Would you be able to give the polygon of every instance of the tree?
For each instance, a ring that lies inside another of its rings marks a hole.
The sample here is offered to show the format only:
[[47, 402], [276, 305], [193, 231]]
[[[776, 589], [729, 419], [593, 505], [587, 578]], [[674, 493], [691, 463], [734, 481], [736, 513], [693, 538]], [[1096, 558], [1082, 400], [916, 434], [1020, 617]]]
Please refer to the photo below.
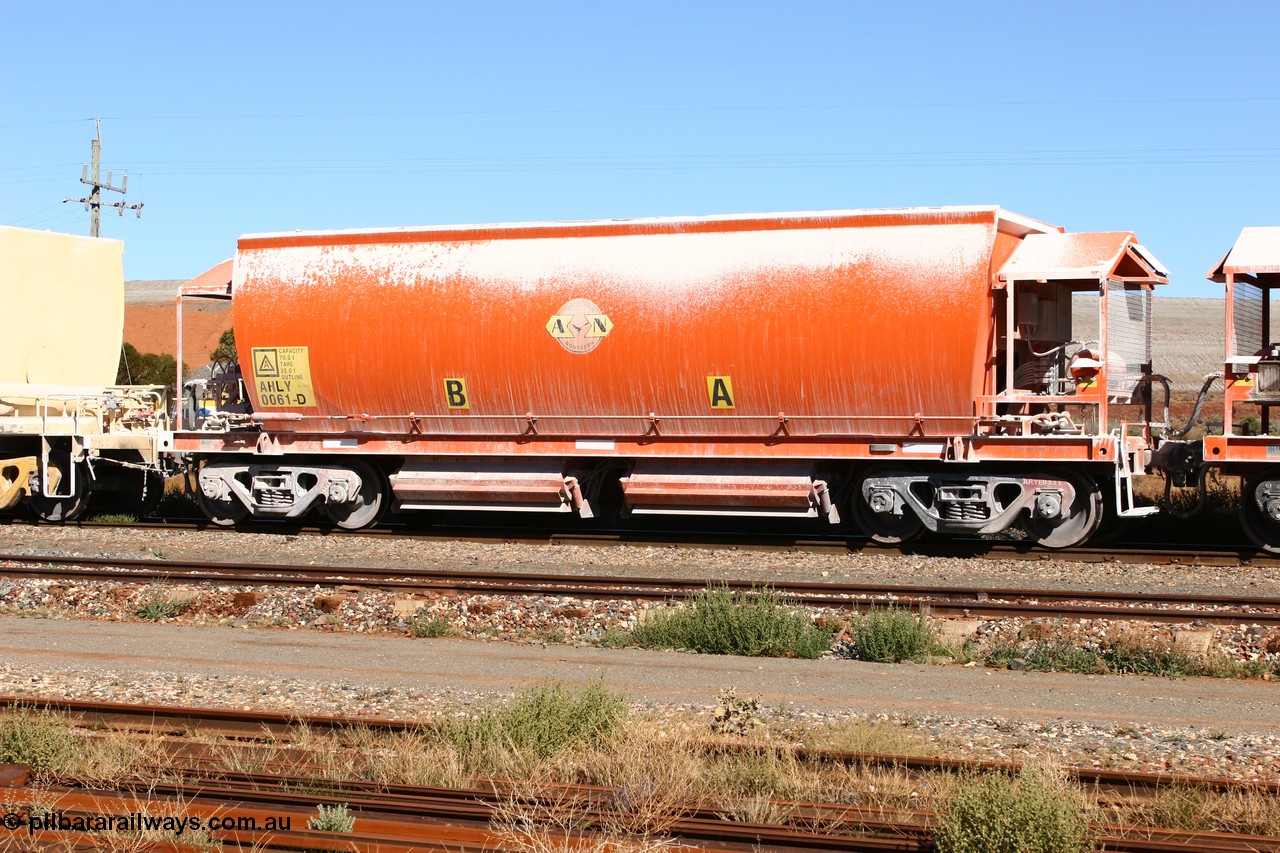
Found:
[[116, 384], [151, 385], [161, 385], [173, 389], [176, 377], [176, 359], [173, 355], [150, 353], [142, 354], [132, 345], [125, 342], [116, 378]]
[[233, 362], [237, 360], [237, 353], [233, 328], [229, 328], [222, 333], [219, 339], [217, 346], [214, 351], [210, 353], [210, 360], [215, 363], [224, 362]]

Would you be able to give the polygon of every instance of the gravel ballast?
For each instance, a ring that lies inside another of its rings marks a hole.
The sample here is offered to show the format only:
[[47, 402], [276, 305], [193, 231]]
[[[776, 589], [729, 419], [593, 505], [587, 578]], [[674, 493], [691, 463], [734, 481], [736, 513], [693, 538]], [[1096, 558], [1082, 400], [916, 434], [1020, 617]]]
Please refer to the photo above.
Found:
[[[210, 637], [253, 635], [262, 653], [317, 632], [343, 643], [398, 643], [425, 656], [457, 655], [461, 649], [527, 650], [550, 668], [486, 678], [484, 658], [469, 676], [420, 687], [350, 668], [339, 680], [325, 667], [303, 666], [265, 679], [228, 671], [197, 673], [159, 651], [149, 666], [108, 654], [50, 656], [33, 665], [11, 652], [0, 676], [0, 691], [34, 697], [169, 702], [316, 713], [414, 717], [481, 704], [535, 676], [576, 678], [587, 664], [569, 662], [570, 655], [594, 654], [632, 661], [640, 654], [677, 665], [696, 658], [727, 674], [674, 697], [644, 682], [641, 672], [667, 666], [627, 667], [619, 688], [671, 715], [709, 715], [718, 688], [751, 689], [730, 673], [736, 666], [825, 666], [829, 676], [861, 681], [886, 673], [920, 672], [905, 693], [847, 700], [775, 685], [759, 692], [772, 696], [771, 714], [803, 719], [881, 718], [921, 730], [951, 752], [1017, 760], [1047, 756], [1078, 764], [1280, 780], [1280, 717], [1227, 711], [1238, 698], [1243, 708], [1280, 699], [1275, 683], [1076, 676], [830, 660], [810, 662], [709, 659], [694, 655], [586, 648], [608, 632], [629, 630], [645, 604], [632, 600], [582, 601], [560, 596], [512, 597], [451, 593], [414, 600], [375, 590], [320, 588], [307, 589], [6, 579], [0, 582], [0, 605], [9, 613], [44, 618], [1, 619], [12, 636], [35, 628], [56, 638], [71, 619], [142, 622], [137, 612], [147, 604], [178, 604], [162, 625], [117, 625], [130, 630], [205, 629]], [[1063, 560], [1004, 561], [652, 547], [547, 546], [406, 539], [85, 529], [0, 526], [0, 552], [280, 563], [433, 568], [747, 579], [759, 581], [816, 580], [1116, 590], [1280, 594], [1280, 571], [1266, 567], [1213, 568], [1111, 564], [1083, 565]], [[1045, 691], [1078, 690], [1089, 697], [1072, 706], [1024, 699], [1006, 700], [989, 689], [967, 703], [946, 694], [945, 678], [1003, 679], [1057, 679]], [[1243, 625], [1193, 630], [1206, 649], [1248, 661], [1280, 652], [1280, 640]], [[1209, 695], [1219, 710], [1178, 712], [1179, 704], [1135, 701], [1128, 687], [1146, 683], [1192, 704]], [[489, 641], [409, 639], [410, 620], [439, 617], [465, 636]], [[1021, 631], [1016, 620], [982, 620], [960, 628], [977, 638]], [[1105, 633], [1109, 620], [1091, 620], [1073, 629]]]

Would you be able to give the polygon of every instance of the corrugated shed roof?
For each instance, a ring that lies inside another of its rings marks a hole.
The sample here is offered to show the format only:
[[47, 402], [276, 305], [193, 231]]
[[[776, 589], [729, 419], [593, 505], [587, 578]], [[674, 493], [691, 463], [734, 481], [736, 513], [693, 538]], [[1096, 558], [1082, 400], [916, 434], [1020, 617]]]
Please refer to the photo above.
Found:
[[1217, 265], [1210, 270], [1207, 277], [1216, 281], [1222, 281], [1225, 275], [1280, 273], [1280, 226], [1267, 226], [1265, 227], [1245, 227], [1233, 247]]
[[1164, 281], [1168, 274], [1161, 263], [1148, 251], [1137, 243], [1131, 232], [1084, 232], [1067, 233], [1031, 234], [1025, 238], [999, 272], [1003, 280], [1098, 280], [1113, 276]]
[[198, 297], [230, 298], [233, 260], [229, 259], [220, 263], [184, 284], [181, 289], [182, 296], [187, 297], [193, 296]]

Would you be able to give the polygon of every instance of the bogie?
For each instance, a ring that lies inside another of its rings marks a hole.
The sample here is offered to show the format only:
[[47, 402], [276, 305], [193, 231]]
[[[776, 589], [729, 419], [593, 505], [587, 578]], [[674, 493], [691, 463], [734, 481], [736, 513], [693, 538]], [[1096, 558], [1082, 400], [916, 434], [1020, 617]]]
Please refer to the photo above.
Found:
[[1280, 468], [1268, 468], [1244, 479], [1241, 488], [1239, 515], [1242, 528], [1251, 541], [1267, 552], [1280, 553]]
[[233, 526], [248, 519], [299, 521], [318, 508], [335, 525], [345, 529], [360, 529], [376, 523], [391, 501], [386, 479], [377, 468], [358, 458], [321, 463], [297, 462], [244, 462], [228, 460], [207, 461], [200, 465], [197, 475], [199, 503], [211, 522], [220, 526]]
[[926, 530], [938, 535], [971, 536], [999, 534], [1018, 524], [1040, 545], [1051, 548], [1073, 547], [1085, 543], [1096, 531], [1103, 517], [1102, 490], [1085, 471], [1071, 468], [980, 470], [878, 465], [867, 468], [858, 479], [853, 500], [854, 514], [860, 526], [875, 541], [893, 544], [908, 541]]

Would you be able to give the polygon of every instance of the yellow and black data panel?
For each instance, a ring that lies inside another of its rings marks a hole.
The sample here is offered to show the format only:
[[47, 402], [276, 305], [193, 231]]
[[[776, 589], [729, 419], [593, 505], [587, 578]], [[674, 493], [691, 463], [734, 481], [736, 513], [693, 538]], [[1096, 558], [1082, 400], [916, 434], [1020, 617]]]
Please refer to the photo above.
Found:
[[455, 377], [443, 378], [443, 383], [447, 405], [450, 410], [468, 410], [470, 406], [465, 378]]
[[318, 404], [313, 390], [309, 361], [308, 347], [302, 346], [287, 347], [256, 347], [251, 349], [252, 360], [250, 374], [258, 395], [257, 408], [315, 408]]
[[733, 393], [732, 380], [730, 376], [706, 376], [708, 396], [710, 407], [714, 409], [731, 409], [735, 408]]

